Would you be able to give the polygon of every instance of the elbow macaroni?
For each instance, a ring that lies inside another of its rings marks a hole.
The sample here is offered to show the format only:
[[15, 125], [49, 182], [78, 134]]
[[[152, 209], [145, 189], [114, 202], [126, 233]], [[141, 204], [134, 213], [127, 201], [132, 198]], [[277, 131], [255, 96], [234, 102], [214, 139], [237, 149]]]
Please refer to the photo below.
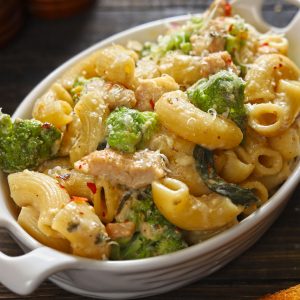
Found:
[[197, 108], [189, 102], [186, 95], [180, 91], [165, 93], [155, 105], [155, 111], [157, 114], [160, 121], [165, 127], [179, 136], [189, 141], [203, 146], [209, 149], [227, 149], [237, 146], [242, 140], [243, 135], [240, 129], [231, 121], [205, 112]]
[[213, 193], [208, 195], [204, 195], [198, 198], [190, 195], [188, 187], [181, 181], [170, 178], [165, 178], [160, 181], [154, 181], [152, 184], [152, 188], [153, 200], [160, 211], [166, 219], [180, 228], [187, 230], [208, 230], [221, 227], [233, 221], [241, 211], [241, 209], [232, 203], [229, 198], [218, 195]]

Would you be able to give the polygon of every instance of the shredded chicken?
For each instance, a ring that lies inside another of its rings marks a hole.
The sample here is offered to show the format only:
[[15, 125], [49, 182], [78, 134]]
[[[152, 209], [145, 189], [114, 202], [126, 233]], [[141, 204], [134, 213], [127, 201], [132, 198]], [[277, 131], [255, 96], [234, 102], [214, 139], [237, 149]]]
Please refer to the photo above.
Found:
[[127, 154], [118, 152], [111, 149], [105, 149], [100, 151], [96, 151], [88, 155], [75, 163], [75, 169], [79, 170], [92, 175], [106, 178], [112, 183], [124, 185], [130, 188], [140, 188], [146, 186], [155, 180], [164, 177], [166, 174], [165, 169], [166, 169], [164, 160], [161, 154], [156, 151], [144, 150], [136, 152], [133, 154]]
[[210, 21], [206, 29], [200, 31], [196, 33], [191, 36], [190, 40], [192, 44], [192, 55], [203, 55], [204, 51], [208, 51], [210, 53], [224, 51], [226, 39], [227, 29], [226, 27], [228, 27], [223, 17], [219, 17]]

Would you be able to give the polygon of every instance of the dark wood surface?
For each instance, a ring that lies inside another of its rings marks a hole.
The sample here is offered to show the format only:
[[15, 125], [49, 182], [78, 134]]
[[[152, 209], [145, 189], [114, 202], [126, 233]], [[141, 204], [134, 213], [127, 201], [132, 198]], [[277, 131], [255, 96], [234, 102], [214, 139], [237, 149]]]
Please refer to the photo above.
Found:
[[[0, 51], [0, 105], [5, 113], [12, 113], [30, 90], [50, 72], [75, 54], [93, 44], [113, 34], [142, 23], [166, 17], [199, 11], [207, 7], [209, 0], [103, 0], [99, 0], [89, 9], [79, 15], [62, 20], [45, 21], [31, 16], [27, 17], [23, 28], [12, 42]], [[266, 234], [251, 248], [238, 258], [216, 273], [202, 280], [178, 290], [147, 299], [211, 299], [255, 299], [268, 293], [300, 283], [300, 185], [282, 214]], [[85, 299], [62, 290], [46, 280], [32, 295], [27, 297], [15, 295], [0, 284], [0, 299]], [[274, 4], [280, 2], [268, 0], [264, 7], [264, 14], [265, 18], [280, 25], [287, 23], [296, 10], [290, 6], [284, 6], [281, 15], [274, 13]], [[21, 254], [21, 250], [16, 245], [4, 229], [0, 229], [0, 251], [13, 256]]]

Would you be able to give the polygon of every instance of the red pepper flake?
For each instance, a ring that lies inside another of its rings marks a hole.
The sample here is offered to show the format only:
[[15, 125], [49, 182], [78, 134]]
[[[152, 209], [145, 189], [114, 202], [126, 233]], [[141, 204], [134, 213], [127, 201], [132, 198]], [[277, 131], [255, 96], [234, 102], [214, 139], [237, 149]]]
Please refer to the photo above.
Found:
[[231, 4], [228, 2], [226, 2], [224, 9], [225, 16], [231, 16], [232, 8]]
[[63, 189], [65, 189], [65, 186], [64, 186], [60, 184], [59, 183], [59, 187]]
[[152, 98], [149, 102], [152, 109], [154, 110], [155, 103], [154, 102]]
[[269, 46], [269, 43], [266, 42], [260, 45], [262, 46], [260, 47]]
[[80, 164], [78, 168], [81, 169], [82, 169], [82, 165]]
[[95, 184], [91, 182], [87, 182], [87, 186], [92, 192], [94, 195], [97, 191], [97, 188]]
[[42, 124], [42, 128], [46, 129], [50, 129], [51, 128], [51, 124], [47, 122]]
[[105, 218], [106, 214], [103, 210], [102, 215], [103, 218], [104, 216]]
[[85, 197], [71, 196], [71, 201], [82, 202], [87, 202], [88, 200], [89, 199]]
[[232, 62], [232, 60], [230, 56], [227, 60], [226, 58], [226, 61], [225, 61], [227, 65], [230, 65]]
[[279, 68], [283, 67], [282, 63], [279, 63]]

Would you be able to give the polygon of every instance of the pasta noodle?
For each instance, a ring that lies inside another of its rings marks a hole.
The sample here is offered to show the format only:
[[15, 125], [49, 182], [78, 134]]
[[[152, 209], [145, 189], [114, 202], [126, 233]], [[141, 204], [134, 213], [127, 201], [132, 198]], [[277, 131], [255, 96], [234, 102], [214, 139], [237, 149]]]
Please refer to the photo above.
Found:
[[81, 128], [79, 137], [73, 146], [70, 151], [70, 157], [72, 163], [78, 160], [89, 153], [97, 149], [98, 144], [103, 140], [105, 135], [103, 123], [108, 113], [108, 109], [102, 98], [96, 98], [93, 92], [84, 94], [74, 108], [74, 112], [76, 113], [80, 120], [81, 124]]
[[69, 240], [72, 248], [73, 254], [81, 256], [99, 259], [107, 259], [110, 249], [110, 245], [106, 241], [108, 238], [103, 224], [94, 212], [94, 209], [84, 201], [73, 201], [68, 203], [65, 207], [58, 212], [53, 220], [52, 228], [61, 233], [65, 238]]
[[183, 183], [177, 180], [170, 178], [165, 178], [159, 182], [157, 181], [152, 183], [153, 200], [162, 214], [172, 223], [181, 228], [187, 230], [209, 230], [215, 228], [221, 227], [233, 221], [241, 211], [241, 209], [234, 205], [230, 200], [231, 199], [215, 194], [203, 195], [201, 198], [197, 198], [189, 194], [188, 187]]
[[21, 207], [31, 206], [39, 212], [38, 225], [39, 230], [44, 234], [51, 237], [59, 238], [62, 236], [52, 229], [52, 225], [53, 219], [60, 209], [70, 201], [70, 197], [64, 188], [60, 187], [57, 181], [47, 175], [40, 173], [26, 170], [22, 172], [11, 174], [8, 177], [8, 181], [12, 197], [17, 205]]
[[177, 91], [164, 94], [155, 105], [155, 110], [161, 123], [167, 128], [188, 141], [201, 145], [210, 149], [227, 149], [237, 146], [241, 141], [243, 136], [240, 130], [232, 121], [216, 116], [204, 112], [194, 106], [187, 100], [187, 96], [181, 91]]
[[41, 231], [40, 230], [37, 225], [39, 216], [39, 211], [34, 208], [29, 206], [30, 207], [22, 207], [22, 208], [18, 217], [18, 222], [30, 235], [35, 237], [38, 241], [48, 246], [58, 250], [61, 251], [69, 253], [70, 251], [70, 244], [68, 240], [62, 238], [58, 238], [50, 237], [46, 235]]

